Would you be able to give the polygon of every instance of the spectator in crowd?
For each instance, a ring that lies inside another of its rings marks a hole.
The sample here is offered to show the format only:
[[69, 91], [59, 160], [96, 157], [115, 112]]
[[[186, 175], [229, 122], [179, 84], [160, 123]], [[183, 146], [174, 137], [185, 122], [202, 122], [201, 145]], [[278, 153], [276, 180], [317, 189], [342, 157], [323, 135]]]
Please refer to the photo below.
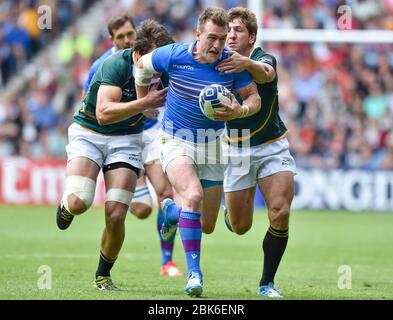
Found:
[[[279, 65], [280, 116], [288, 126], [291, 151], [299, 167], [336, 168], [365, 168], [372, 169], [384, 167], [386, 155], [391, 148], [390, 137], [393, 131], [393, 44], [371, 44], [279, 43], [263, 43], [264, 49], [277, 57]], [[0, 156], [20, 155], [35, 156], [64, 156], [48, 146], [52, 144], [51, 137], [62, 134], [71, 121], [74, 110], [79, 101], [83, 84], [86, 78], [90, 64], [112, 46], [103, 22], [102, 28], [92, 46], [93, 50], [85, 56], [75, 54], [57, 70], [47, 60], [35, 70], [27, 72], [29, 80], [21, 92], [0, 100]], [[21, 70], [23, 65], [35, 51], [37, 47], [42, 49], [43, 41], [56, 38], [64, 29], [75, 21], [75, 17], [92, 5], [96, 0], [73, 1], [33, 0], [29, 1], [0, 0], [0, 88], [8, 82], [11, 76]], [[193, 40], [193, 27], [199, 14], [206, 4], [206, 0], [122, 0], [111, 3], [105, 10], [105, 20], [119, 12], [129, 11], [133, 13], [137, 26], [144, 18], [153, 18], [164, 24], [178, 42]], [[264, 13], [260, 17], [264, 27], [285, 28], [304, 28], [337, 29], [338, 7], [345, 4], [343, 0], [311, 1], [264, 0]], [[370, 29], [393, 30], [393, 8], [392, 1], [355, 0], [350, 3], [353, 15], [352, 29]], [[48, 98], [47, 104], [56, 116], [55, 127], [45, 127], [36, 123], [29, 109], [33, 93], [39, 91]], [[30, 9], [44, 4], [53, 7], [54, 19], [54, 30], [35, 30], [29, 26], [34, 17]], [[215, 0], [213, 4], [226, 8], [246, 4], [245, 0]], [[16, 30], [22, 40], [10, 42], [8, 33]], [[40, 135], [40, 130], [48, 133]], [[34, 147], [42, 144], [41, 148]]]
[[[61, 0], [57, 1], [41, 0], [0, 0], [0, 65], [1, 69], [0, 78], [0, 88], [4, 86], [17, 71], [21, 70], [24, 64], [29, 60], [52, 39], [56, 37], [75, 21], [75, 17], [79, 15], [97, 0], [85, 0], [79, 1]], [[53, 27], [49, 30], [40, 28], [39, 25], [40, 14], [44, 14], [39, 9], [40, 6], [45, 6], [49, 8]]]

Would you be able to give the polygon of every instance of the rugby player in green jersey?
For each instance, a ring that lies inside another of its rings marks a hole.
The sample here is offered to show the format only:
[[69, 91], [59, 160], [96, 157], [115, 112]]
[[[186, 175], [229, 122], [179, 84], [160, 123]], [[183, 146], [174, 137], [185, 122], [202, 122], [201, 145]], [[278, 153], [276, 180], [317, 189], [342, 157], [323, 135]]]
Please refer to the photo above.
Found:
[[[153, 85], [146, 97], [137, 100], [133, 73], [134, 65], [138, 59], [139, 55], [150, 51], [156, 48], [173, 42], [172, 38], [162, 26], [156, 23], [156, 27], [140, 34], [149, 38], [150, 48], [140, 46], [144, 52], [138, 52], [138, 43], [147, 43], [138, 33], [134, 46], [135, 50], [129, 49], [122, 50], [107, 58], [100, 66], [95, 74], [79, 109], [74, 113], [74, 121], [68, 129], [69, 142], [66, 148], [68, 159], [66, 171], [65, 190], [57, 211], [57, 225], [62, 230], [67, 229], [75, 216], [84, 213], [91, 205], [94, 199], [98, 173], [102, 169], [106, 188], [105, 203], [105, 227], [101, 241], [101, 247], [98, 266], [96, 273], [95, 287], [101, 290], [119, 290], [111, 280], [110, 271], [118, 256], [125, 237], [125, 219], [134, 192], [137, 179], [143, 174], [142, 151], [142, 134], [145, 117], [142, 113], [148, 109], [153, 110], [162, 106], [166, 100], [167, 89], [158, 90], [158, 85]], [[148, 26], [150, 24], [142, 24], [141, 29]]]
[[[172, 187], [163, 171], [159, 162], [160, 156], [160, 149], [158, 129], [162, 123], [157, 119], [146, 118], [142, 137], [143, 145], [143, 149], [144, 175], [137, 180], [136, 186], [131, 203], [128, 211], [139, 219], [145, 219], [149, 217], [153, 210], [153, 200], [145, 178], [147, 177], [156, 195], [157, 202], [160, 203], [167, 198], [173, 199], [173, 192]], [[136, 31], [133, 19], [129, 14], [121, 14], [112, 17], [108, 23], [108, 31], [114, 46], [108, 50], [95, 61], [91, 67], [86, 81], [84, 85], [84, 91], [87, 92], [94, 75], [104, 60], [118, 51], [124, 49], [133, 48], [136, 36]], [[159, 205], [157, 215], [157, 223], [156, 225], [159, 237], [161, 256], [160, 275], [167, 276], [179, 276], [183, 275], [173, 260], [174, 243], [176, 234], [166, 240], [163, 239], [160, 233], [164, 216], [161, 208]], [[136, 51], [141, 55], [146, 54], [151, 44], [150, 33], [156, 29], [157, 22], [153, 20], [147, 19], [142, 22], [138, 29], [141, 34], [138, 38], [138, 47]]]
[[258, 295], [276, 298], [283, 297], [274, 285], [274, 278], [287, 244], [289, 223], [290, 208], [294, 193], [294, 186], [295, 162], [289, 151], [287, 137], [287, 130], [279, 115], [277, 83], [278, 79], [276, 70], [277, 64], [275, 57], [265, 52], [259, 47], [255, 47], [258, 26], [255, 14], [248, 9], [240, 7], [229, 9], [229, 31], [227, 39], [227, 46], [234, 51], [229, 51], [231, 57], [221, 62], [216, 68], [220, 71], [226, 73], [240, 72], [246, 70], [251, 74], [257, 86], [262, 103], [260, 111], [249, 117], [227, 121], [226, 126], [226, 132], [223, 138], [224, 142], [224, 153], [227, 157], [228, 163], [225, 170], [224, 187], [226, 203], [225, 220], [229, 229], [240, 235], [245, 233], [252, 227], [254, 197], [257, 184], [263, 196], [268, 210], [268, 216], [270, 224], [263, 241], [264, 260], [262, 276], [259, 285]]

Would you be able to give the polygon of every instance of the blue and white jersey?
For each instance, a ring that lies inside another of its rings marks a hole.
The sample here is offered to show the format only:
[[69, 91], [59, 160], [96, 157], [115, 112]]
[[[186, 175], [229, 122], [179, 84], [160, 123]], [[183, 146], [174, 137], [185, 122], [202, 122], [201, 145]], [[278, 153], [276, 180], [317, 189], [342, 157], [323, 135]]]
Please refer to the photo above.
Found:
[[[89, 72], [87, 80], [85, 81], [84, 88], [85, 93], [88, 91], [89, 87], [94, 75], [97, 71], [99, 67], [105, 59], [117, 52], [116, 48], [112, 47], [103, 54], [96, 60], [95, 60], [90, 69]], [[154, 125], [159, 121], [155, 119], [151, 119], [146, 117], [145, 119], [144, 130], [146, 130], [154, 126]]]
[[[162, 123], [164, 132], [188, 140], [193, 139], [192, 142], [205, 142], [217, 139], [219, 134], [225, 126], [225, 122], [221, 121], [214, 121], [205, 117], [199, 107], [199, 95], [201, 90], [206, 86], [212, 84], [220, 84], [224, 86], [229, 90], [238, 89], [245, 87], [253, 81], [251, 76], [245, 71], [240, 73], [226, 74], [220, 72], [215, 69], [218, 63], [229, 56], [224, 51], [220, 58], [213, 64], [203, 64], [195, 60], [192, 53], [196, 42], [179, 45], [180, 44], [171, 44], [155, 49], [152, 56], [152, 63], [155, 70], [161, 73], [167, 73], [169, 78], [169, 88]], [[214, 131], [213, 133], [207, 137], [207, 133]]]

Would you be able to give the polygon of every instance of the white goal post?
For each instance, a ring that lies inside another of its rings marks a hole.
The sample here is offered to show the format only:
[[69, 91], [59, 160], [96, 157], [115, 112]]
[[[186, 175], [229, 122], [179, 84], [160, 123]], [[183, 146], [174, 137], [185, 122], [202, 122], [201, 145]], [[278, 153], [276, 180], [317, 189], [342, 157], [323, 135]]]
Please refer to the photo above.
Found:
[[257, 38], [257, 42], [261, 43], [266, 42], [302, 42], [347, 43], [393, 43], [393, 31], [377, 30], [343, 30], [309, 29], [269, 29], [259, 28]]
[[[257, 40], [258, 44], [265, 42], [303, 42], [348, 43], [393, 43], [393, 31], [381, 30], [349, 30], [327, 29], [275, 29], [259, 27], [258, 31]], [[263, 26], [260, 20], [262, 18], [263, 8], [264, 7], [263, 0], [248, 0], [247, 3], [248, 8], [256, 14], [259, 26]]]

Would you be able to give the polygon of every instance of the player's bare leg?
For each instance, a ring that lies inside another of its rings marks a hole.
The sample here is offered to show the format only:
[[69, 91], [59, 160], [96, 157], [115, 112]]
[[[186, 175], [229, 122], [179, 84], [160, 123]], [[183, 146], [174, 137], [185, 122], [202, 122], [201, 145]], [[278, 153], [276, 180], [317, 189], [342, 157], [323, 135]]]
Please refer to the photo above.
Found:
[[69, 161], [66, 168], [66, 187], [60, 204], [57, 210], [56, 218], [58, 227], [62, 230], [67, 229], [71, 223], [75, 215], [83, 214], [91, 205], [94, 199], [96, 181], [100, 168], [94, 161], [84, 157], [77, 157]]
[[264, 260], [263, 273], [260, 282], [259, 294], [263, 296], [278, 297], [282, 297], [274, 286], [274, 278], [285, 250], [287, 244], [288, 238], [289, 219], [291, 203], [294, 195], [294, 174], [291, 172], [280, 172], [275, 174], [258, 180], [258, 184], [263, 195], [267, 206], [270, 225], [263, 241]]
[[158, 202], [162, 202], [166, 198], [173, 198], [173, 194], [172, 187], [167, 177], [164, 173], [161, 164], [158, 162], [156, 162], [151, 164], [145, 165], [146, 174], [156, 193]]
[[157, 229], [160, 240], [160, 244], [161, 248], [162, 258], [160, 270], [160, 274], [166, 276], [179, 276], [183, 275], [179, 270], [177, 266], [173, 261], [173, 252], [176, 230], [172, 236], [165, 240], [162, 237], [161, 232], [162, 225], [164, 218], [164, 214], [162, 210], [161, 205], [164, 199], [173, 199], [173, 192], [172, 187], [167, 177], [164, 173], [161, 165], [159, 161], [157, 161], [149, 164], [145, 164], [145, 171], [148, 178], [157, 196], [158, 205], [159, 205], [157, 216]]
[[225, 195], [226, 210], [225, 217], [227, 226], [235, 233], [241, 235], [247, 232], [251, 228], [253, 221], [254, 203], [254, 199], [256, 187], [251, 188], [237, 191], [230, 192], [226, 192]]
[[258, 183], [267, 206], [270, 225], [277, 230], [284, 230], [288, 229], [289, 223], [290, 208], [294, 194], [294, 174], [291, 172], [280, 172], [259, 180]]
[[118, 168], [104, 172], [104, 177], [107, 191], [106, 195], [105, 210], [105, 228], [103, 232], [101, 243], [101, 249], [99, 263], [96, 274], [96, 286], [100, 288], [104, 281], [110, 281], [110, 286], [109, 290], [115, 290], [117, 289], [110, 280], [110, 271], [117, 258], [123, 243], [125, 236], [125, 220], [127, 213], [129, 204], [136, 185], [137, 176], [135, 172], [128, 168]]
[[137, 180], [134, 196], [131, 202], [130, 206], [129, 211], [139, 219], [145, 219], [151, 215], [153, 203], [152, 205], [152, 199], [148, 189], [144, 175]]
[[[105, 256], [112, 260], [117, 258], [119, 252], [123, 242], [125, 234], [125, 225], [124, 223], [128, 207], [126, 204], [115, 201], [105, 201], [105, 222], [106, 226], [104, 230], [101, 249]], [[117, 189], [125, 190], [132, 193], [134, 190], [137, 178], [136, 173], [129, 169], [125, 168], [118, 168], [120, 169], [110, 170], [104, 174], [106, 190]]]
[[182, 208], [179, 219], [179, 230], [187, 260], [188, 272], [188, 282], [184, 292], [191, 296], [200, 296], [202, 292], [203, 277], [200, 267], [200, 247], [202, 234], [201, 219], [201, 208], [203, 196], [203, 190], [198, 176], [197, 169], [192, 159], [186, 156], [179, 156], [170, 162], [167, 167], [166, 171], [170, 182], [181, 199], [181, 204]]
[[215, 228], [216, 223], [218, 214], [220, 209], [223, 190], [222, 185], [218, 185], [209, 187], [203, 189], [204, 196], [203, 197], [203, 211], [202, 209], [203, 214], [201, 217], [202, 230], [205, 234], [209, 234], [213, 232]]

